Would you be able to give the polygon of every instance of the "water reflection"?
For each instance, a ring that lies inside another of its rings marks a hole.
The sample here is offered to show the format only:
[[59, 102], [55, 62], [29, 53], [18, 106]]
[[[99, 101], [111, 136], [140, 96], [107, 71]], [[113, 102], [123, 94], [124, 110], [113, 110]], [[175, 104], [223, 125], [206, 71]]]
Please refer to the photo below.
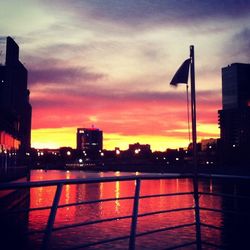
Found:
[[[129, 235], [130, 227], [130, 219], [127, 219], [62, 230], [53, 233], [52, 242], [52, 246], [56, 249], [62, 249], [74, 245], [87, 243], [120, 236]], [[58, 209], [55, 223], [55, 227], [68, 224], [90, 221], [120, 216], [131, 215], [133, 202], [132, 200], [117, 200], [113, 201], [67, 207]], [[60, 200], [60, 204], [67, 204], [77, 202], [111, 198], [120, 198], [134, 195], [135, 181], [114, 181], [116, 182], [73, 185], [65, 185]], [[195, 227], [191, 227], [140, 237], [136, 240], [137, 249], [160, 249], [195, 240]], [[194, 212], [192, 210], [172, 213], [160, 214], [138, 218], [138, 224], [137, 229], [138, 233], [161, 228], [194, 222]], [[160, 194], [192, 191], [193, 185], [191, 179], [171, 179], [167, 180], [146, 180], [141, 183], [141, 195]], [[194, 205], [192, 195], [161, 197], [157, 198], [141, 199], [139, 205], [139, 213], [143, 213], [155, 211], [159, 211], [184, 207], [190, 207]], [[78, 171], [62, 172], [64, 171], [37, 171], [32, 171], [31, 180], [79, 178], [102, 176], [119, 176], [124, 174], [119, 172], [111, 173], [89, 173]], [[47, 206], [52, 203], [55, 191], [55, 187], [31, 188], [30, 199], [30, 207], [36, 207]], [[30, 229], [41, 229], [45, 227], [47, 221], [49, 209], [45, 211], [33, 212], [29, 213], [29, 225]], [[210, 212], [202, 211], [203, 222], [206, 223], [220, 226], [224, 222], [221, 213], [215, 215]], [[206, 197], [202, 196], [200, 199], [202, 207], [222, 208], [221, 198], [210, 196]], [[220, 232], [204, 229], [202, 237], [206, 240], [220, 243], [222, 237]], [[101, 249], [112, 247], [116, 249], [122, 249], [127, 248], [127, 241], [122, 241], [106, 244]], [[200, 190], [206, 192], [211, 192], [213, 189], [213, 183], [210, 181], [201, 183]], [[195, 247], [191, 247], [187, 249], [195, 249]]]
[[[121, 198], [120, 197], [120, 182], [118, 181], [116, 181], [115, 197], [117, 199]], [[119, 200], [117, 200], [115, 201], [116, 207], [116, 212], [119, 213], [119, 210], [120, 204]]]

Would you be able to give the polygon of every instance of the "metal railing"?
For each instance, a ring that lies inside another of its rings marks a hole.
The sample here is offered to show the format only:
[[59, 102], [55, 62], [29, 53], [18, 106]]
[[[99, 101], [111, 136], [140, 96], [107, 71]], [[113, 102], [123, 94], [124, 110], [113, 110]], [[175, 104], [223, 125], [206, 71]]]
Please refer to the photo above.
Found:
[[[196, 225], [197, 221], [190, 223], [184, 223], [179, 225], [166, 227], [137, 233], [137, 218], [166, 213], [172, 213], [184, 211], [195, 211], [195, 206], [176, 208], [142, 213], [138, 213], [139, 201], [143, 199], [162, 197], [179, 196], [187, 195], [194, 196], [194, 192], [183, 192], [162, 194], [144, 195], [140, 195], [141, 181], [146, 180], [193, 178], [193, 175], [189, 174], [166, 174], [148, 175], [130, 176], [107, 177], [80, 179], [69, 179], [45, 181], [38, 181], [19, 183], [8, 183], [0, 184], [0, 190], [21, 189], [27, 189], [38, 187], [56, 186], [56, 190], [53, 201], [51, 206], [37, 207], [25, 209], [18, 209], [2, 211], [0, 216], [2, 216], [6, 213], [11, 214], [50, 209], [48, 220], [44, 230], [36, 230], [27, 232], [28, 235], [39, 234], [44, 234], [41, 246], [41, 250], [49, 249], [50, 245], [52, 232], [60, 231], [60, 230], [101, 223], [127, 219], [131, 219], [130, 234], [122, 236], [74, 246], [67, 249], [76, 249], [94, 246], [125, 239], [129, 240], [129, 244], [128, 248], [132, 250], [135, 249], [136, 238], [142, 236], [160, 232], [183, 228], [191, 227]], [[103, 202], [116, 201], [118, 200], [133, 200], [133, 205], [132, 214], [123, 216], [102, 219], [91, 221], [74, 223], [72, 224], [54, 227], [56, 215], [58, 208], [63, 208], [72, 206], [76, 206], [88, 204], [93, 204]], [[59, 204], [60, 199], [64, 185], [85, 184], [98, 183], [115, 182], [117, 181], [135, 181], [135, 186], [134, 195], [125, 197], [115, 198], [109, 198], [63, 204]], [[209, 242], [202, 241], [197, 243], [197, 235], [196, 240], [182, 244], [167, 248], [165, 249], [175, 249], [192, 245], [212, 246], [222, 250], [225, 247]], [[199, 192], [199, 197], [204, 196], [216, 196], [241, 199], [250, 199], [250, 197], [241, 195], [239, 196], [221, 193]], [[210, 178], [216, 179], [220, 178], [225, 179], [250, 180], [250, 177], [213, 175], [199, 175], [199, 179]], [[201, 207], [197, 207], [201, 211], [208, 211], [216, 213], [236, 213], [235, 211]], [[204, 228], [209, 228], [215, 230], [221, 230], [221, 227], [200, 222], [200, 226]]]
[[[248, 182], [249, 189], [250, 187], [250, 176], [225, 175], [219, 174], [199, 174], [199, 178], [200, 180], [205, 179], [210, 179], [214, 180], [227, 182], [228, 181], [232, 181], [237, 182], [241, 181]], [[250, 219], [250, 215], [249, 212], [244, 212], [240, 210], [234, 209], [225, 209], [222, 207], [221, 209], [217, 208], [210, 208], [199, 206], [200, 211], [206, 211], [211, 212], [215, 214], [223, 214], [224, 216], [228, 216], [237, 215], [245, 218], [246, 220], [246, 225], [248, 229], [248, 225], [249, 226], [247, 221]], [[250, 193], [247, 194], [249, 195], [240, 195], [236, 193], [232, 194], [231, 193], [213, 192], [201, 192], [200, 190], [199, 195], [200, 197], [204, 196], [209, 197], [217, 197], [229, 199], [234, 201], [243, 200], [245, 204], [250, 204]], [[218, 245], [211, 242], [202, 241], [203, 246], [210, 246], [214, 247], [218, 249], [242, 249], [238, 244], [239, 244], [244, 240], [248, 242], [249, 241], [246, 239], [241, 238], [239, 242], [237, 242], [237, 245], [233, 246], [228, 245], [227, 243], [222, 245]], [[206, 223], [201, 222], [201, 227], [206, 228], [212, 229], [213, 230], [220, 231], [224, 230], [224, 226], [217, 226]], [[238, 228], [235, 230], [239, 230], [244, 231], [242, 228]], [[244, 250], [245, 248], [247, 246], [244, 246]]]

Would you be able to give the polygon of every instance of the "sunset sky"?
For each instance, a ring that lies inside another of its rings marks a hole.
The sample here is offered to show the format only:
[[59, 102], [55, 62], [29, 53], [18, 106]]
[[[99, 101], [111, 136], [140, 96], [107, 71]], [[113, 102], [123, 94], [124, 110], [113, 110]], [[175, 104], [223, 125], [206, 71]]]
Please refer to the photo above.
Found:
[[29, 72], [29, 88], [31, 92], [31, 103], [33, 108], [32, 125], [32, 146], [40, 148], [56, 148], [62, 146], [76, 147], [76, 128], [94, 126], [104, 131], [104, 149], [112, 149], [117, 146], [123, 149], [128, 148], [128, 144], [137, 142], [151, 144], [153, 151], [188, 146], [186, 99], [185, 86], [170, 87], [169, 83], [178, 67], [189, 55], [189, 47], [192, 43], [195, 47], [196, 65], [197, 113], [198, 139], [219, 137], [217, 110], [221, 108], [221, 68], [235, 62], [250, 63], [250, 0], [212, 0], [208, 1], [192, 0], [44, 0], [2, 0], [0, 11], [0, 41], [2, 45], [6, 36], [12, 36], [20, 46], [20, 59]]

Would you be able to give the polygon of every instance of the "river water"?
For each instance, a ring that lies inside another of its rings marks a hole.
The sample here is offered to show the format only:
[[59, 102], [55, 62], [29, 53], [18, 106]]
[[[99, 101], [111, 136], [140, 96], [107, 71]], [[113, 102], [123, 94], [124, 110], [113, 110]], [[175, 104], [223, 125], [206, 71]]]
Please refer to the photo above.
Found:
[[[126, 235], [130, 234], [130, 219], [124, 219], [108, 222], [84, 226], [53, 232], [51, 240], [51, 245], [52, 249], [66, 249], [73, 246]], [[91, 221], [120, 216], [131, 215], [133, 204], [133, 200], [118, 200], [85, 205], [67, 207], [58, 209], [54, 227], [75, 223]], [[242, 221], [249, 223], [249, 219], [239, 220], [239, 217], [227, 216], [221, 213], [217, 213], [208, 211], [201, 211], [201, 222], [217, 226], [222, 228], [222, 230], [210, 229], [202, 226], [202, 240], [208, 242], [220, 245], [227, 245], [227, 249], [243, 249], [245, 243], [243, 237], [247, 230]], [[119, 198], [134, 195], [135, 181], [115, 181], [117, 182], [74, 185], [68, 185], [64, 186], [59, 204], [63, 204], [109, 198]], [[195, 241], [195, 226], [162, 232], [139, 237], [136, 240], [136, 249], [163, 249], [188, 242]], [[194, 222], [194, 210], [169, 213], [165, 213], [138, 218], [137, 233], [143, 232], [156, 229]], [[180, 192], [189, 192], [193, 190], [192, 179], [185, 179], [153, 180], [148, 180], [142, 181], [140, 195], [160, 194]], [[139, 214], [154, 211], [194, 206], [192, 195], [183, 195], [185, 196], [161, 197], [157, 198], [141, 199], [139, 203]], [[103, 172], [66, 171], [52, 170], [47, 171], [41, 170], [33, 170], [31, 173], [31, 181], [61, 179], [113, 176], [135, 175], [139, 173]], [[209, 180], [200, 181], [199, 187], [199, 191], [206, 192], [215, 192], [232, 194], [244, 190], [241, 183], [225, 183], [220, 180], [207, 179]], [[230, 209], [239, 208], [248, 211], [249, 207], [226, 198], [201, 195], [200, 202], [201, 207], [221, 209]], [[46, 206], [51, 205], [55, 191], [55, 187], [40, 187], [30, 189], [30, 208]], [[49, 210], [43, 210], [30, 212], [28, 216], [28, 224], [29, 230], [39, 230], [44, 229], [48, 218]], [[128, 249], [128, 240], [120, 240], [120, 241], [90, 247], [87, 249]], [[41, 242], [41, 235], [37, 234], [32, 236], [30, 239], [32, 249], [38, 249]], [[205, 245], [203, 249], [217, 249], [214, 247]], [[195, 245], [184, 248], [186, 249], [196, 249]], [[246, 188], [246, 182], [243, 187]]]

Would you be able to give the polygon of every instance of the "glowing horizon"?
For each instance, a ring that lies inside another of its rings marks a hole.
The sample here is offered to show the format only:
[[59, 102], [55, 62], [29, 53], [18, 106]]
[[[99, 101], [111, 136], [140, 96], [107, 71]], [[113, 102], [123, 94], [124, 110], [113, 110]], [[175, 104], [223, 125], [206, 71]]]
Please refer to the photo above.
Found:
[[[174, 131], [177, 132], [186, 133], [186, 138], [177, 138], [166, 137], [158, 135], [159, 136], [148, 135], [128, 136], [112, 133], [103, 133], [103, 149], [110, 150], [114, 150], [117, 146], [122, 150], [127, 150], [130, 144], [138, 143], [143, 144], [149, 144], [152, 151], [164, 151], [168, 148], [187, 148], [190, 142], [188, 138], [188, 130], [183, 131]], [[32, 144], [33, 147], [39, 149], [47, 148], [48, 149], [54, 149], [62, 147], [69, 147], [76, 148], [76, 134], [77, 128], [73, 127], [69, 127], [67, 128], [52, 128], [32, 130], [32, 138], [34, 141]], [[198, 128], [203, 135], [198, 137], [198, 140], [207, 139], [213, 137], [215, 139], [219, 129], [212, 125], [206, 126], [198, 126]], [[204, 136], [206, 130], [209, 136]], [[50, 141], [48, 141], [48, 138], [54, 138]], [[43, 136], [46, 135], [47, 137]]]

